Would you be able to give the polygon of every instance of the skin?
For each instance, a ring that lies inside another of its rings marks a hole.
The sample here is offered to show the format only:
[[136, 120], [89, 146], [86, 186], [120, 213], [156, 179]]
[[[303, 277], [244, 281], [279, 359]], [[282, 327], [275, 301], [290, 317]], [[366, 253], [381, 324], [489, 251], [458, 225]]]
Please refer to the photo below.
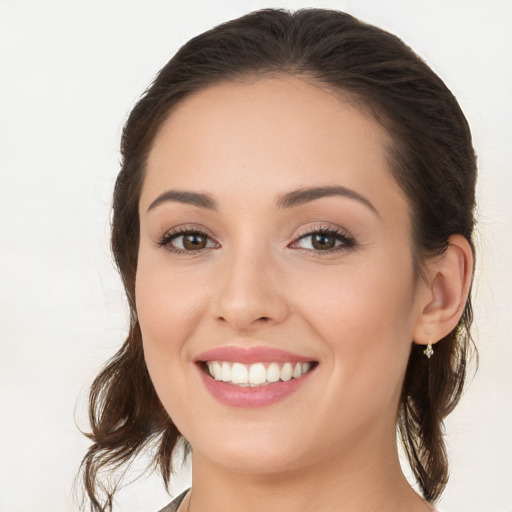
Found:
[[[395, 436], [398, 404], [411, 344], [438, 340], [457, 318], [467, 289], [470, 257], [464, 243], [454, 237], [443, 268], [439, 261], [427, 273], [431, 278], [418, 281], [413, 270], [410, 215], [407, 200], [390, 175], [386, 149], [391, 142], [383, 128], [348, 102], [317, 86], [289, 77], [220, 85], [198, 92], [177, 106], [158, 132], [148, 160], [140, 202], [141, 233], [136, 286], [136, 299], [147, 365], [158, 396], [175, 424], [193, 447], [193, 491], [180, 508], [194, 512], [262, 511], [426, 511], [432, 509], [410, 488], [399, 466]], [[203, 351], [225, 345], [242, 347], [267, 346], [287, 350], [320, 363], [298, 391], [269, 407], [243, 408], [222, 405], [207, 392], [193, 360]], [[278, 196], [299, 188], [335, 185], [357, 192], [374, 207], [351, 197], [331, 195], [289, 208], [275, 207]], [[340, 239], [336, 252], [322, 253], [305, 234], [322, 226], [338, 229], [352, 240], [353, 246]], [[147, 209], [164, 192], [173, 189], [207, 194], [218, 204], [216, 210], [169, 200]], [[182, 249], [183, 237], [159, 246], [159, 240], [176, 226], [205, 232], [209, 245], [198, 251]]]

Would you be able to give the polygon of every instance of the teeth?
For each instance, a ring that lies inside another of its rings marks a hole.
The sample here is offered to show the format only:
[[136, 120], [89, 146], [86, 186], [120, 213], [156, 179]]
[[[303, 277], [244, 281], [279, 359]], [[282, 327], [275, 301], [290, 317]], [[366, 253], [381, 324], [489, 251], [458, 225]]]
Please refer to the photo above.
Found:
[[215, 380], [227, 382], [239, 386], [252, 387], [263, 386], [280, 380], [285, 382], [300, 377], [311, 370], [311, 363], [299, 363], [293, 364], [289, 362], [284, 363], [272, 362], [268, 364], [262, 363], [257, 363], [250, 365], [245, 365], [239, 362], [234, 363], [223, 361], [211, 361], [206, 363], [210, 374]]
[[220, 380], [222, 371], [221, 366], [219, 362], [216, 361], [212, 363], [213, 368], [209, 371], [211, 371], [213, 375], [216, 380]]
[[291, 363], [285, 363], [281, 369], [280, 376], [281, 380], [286, 381], [287, 381], [291, 380], [293, 373], [293, 369]]
[[278, 382], [280, 378], [280, 369], [278, 363], [274, 362], [273, 362], [268, 366], [267, 371], [267, 375], [266, 380], [269, 382]]
[[263, 364], [259, 363], [250, 366], [249, 373], [249, 383], [257, 385], [262, 384], [266, 381], [267, 377], [267, 373], [265, 368]]
[[223, 361], [222, 366], [222, 371], [220, 380], [221, 380], [225, 382], [229, 382], [231, 379], [231, 367], [229, 363]]
[[248, 370], [246, 366], [240, 363], [234, 363], [231, 370], [231, 382], [234, 384], [248, 384], [248, 380], [249, 374]]

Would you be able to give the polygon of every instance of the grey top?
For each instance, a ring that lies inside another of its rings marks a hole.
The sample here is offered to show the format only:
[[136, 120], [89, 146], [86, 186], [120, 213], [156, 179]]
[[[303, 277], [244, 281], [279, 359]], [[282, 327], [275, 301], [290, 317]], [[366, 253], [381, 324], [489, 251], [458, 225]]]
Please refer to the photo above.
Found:
[[179, 506], [185, 497], [189, 490], [190, 489], [187, 489], [170, 503], [159, 511], [160, 512], [176, 512]]

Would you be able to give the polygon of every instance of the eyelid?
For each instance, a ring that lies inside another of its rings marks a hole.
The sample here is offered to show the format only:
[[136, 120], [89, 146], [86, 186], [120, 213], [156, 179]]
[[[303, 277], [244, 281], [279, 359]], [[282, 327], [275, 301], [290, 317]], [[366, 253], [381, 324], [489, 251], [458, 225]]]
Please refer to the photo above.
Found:
[[300, 230], [298, 234], [296, 235], [296, 239], [319, 232], [323, 232], [337, 234], [344, 236], [348, 238], [352, 236], [348, 232], [340, 227], [324, 223], [320, 223], [320, 224], [309, 226]]
[[321, 224], [319, 225], [311, 226], [298, 233], [293, 242], [288, 246], [290, 247], [302, 240], [314, 234], [322, 233], [336, 236], [342, 243], [334, 246], [333, 248], [324, 250], [309, 249], [298, 247], [294, 248], [296, 250], [300, 250], [310, 254], [314, 254], [316, 256], [320, 256], [349, 249], [356, 245], [356, 241], [354, 237], [345, 230], [339, 227], [335, 227], [331, 225]]
[[[180, 225], [166, 231], [163, 236], [159, 237], [155, 242], [157, 246], [165, 249], [172, 253], [181, 254], [189, 256], [198, 256], [206, 249], [218, 248], [221, 245], [216, 241], [215, 237], [211, 235], [207, 229], [201, 226], [187, 225]], [[207, 247], [195, 250], [187, 250], [176, 248], [171, 245], [171, 241], [191, 233], [198, 234], [203, 236], [214, 243], [216, 247]]]

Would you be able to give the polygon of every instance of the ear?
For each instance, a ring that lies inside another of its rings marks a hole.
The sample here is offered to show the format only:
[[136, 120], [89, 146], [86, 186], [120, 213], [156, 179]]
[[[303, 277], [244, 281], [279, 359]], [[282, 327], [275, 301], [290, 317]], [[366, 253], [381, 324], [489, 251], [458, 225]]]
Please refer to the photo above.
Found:
[[459, 321], [464, 309], [471, 285], [473, 275], [474, 261], [472, 250], [467, 240], [461, 235], [452, 235], [448, 241], [449, 245], [442, 256], [427, 263], [427, 282], [423, 284], [419, 297], [419, 314], [414, 328], [413, 339], [415, 343], [425, 345], [429, 343], [434, 344], [453, 330]]

